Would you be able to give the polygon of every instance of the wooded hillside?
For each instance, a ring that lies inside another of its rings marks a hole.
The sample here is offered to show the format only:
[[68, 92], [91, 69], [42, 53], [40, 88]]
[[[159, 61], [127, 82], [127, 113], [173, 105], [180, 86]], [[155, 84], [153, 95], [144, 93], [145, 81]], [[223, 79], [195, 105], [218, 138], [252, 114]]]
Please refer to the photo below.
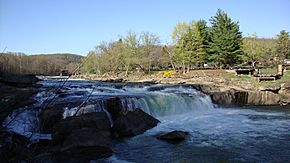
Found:
[[66, 53], [64, 54], [44, 54], [30, 55], [26, 55], [22, 53], [13, 53], [10, 52], [6, 53], [1, 53], [0, 58], [0, 74], [8, 73], [13, 74], [25, 74], [48, 75], [59, 75], [60, 71], [63, 70], [68, 70], [69, 74], [70, 72], [71, 74], [81, 61], [83, 57], [79, 55]]

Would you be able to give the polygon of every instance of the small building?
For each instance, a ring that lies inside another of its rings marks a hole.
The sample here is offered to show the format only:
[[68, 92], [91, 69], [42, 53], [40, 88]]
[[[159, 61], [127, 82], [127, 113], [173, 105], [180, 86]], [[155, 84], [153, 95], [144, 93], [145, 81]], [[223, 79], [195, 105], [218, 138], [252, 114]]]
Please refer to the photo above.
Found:
[[60, 72], [60, 76], [69, 76], [68, 70], [61, 70]]

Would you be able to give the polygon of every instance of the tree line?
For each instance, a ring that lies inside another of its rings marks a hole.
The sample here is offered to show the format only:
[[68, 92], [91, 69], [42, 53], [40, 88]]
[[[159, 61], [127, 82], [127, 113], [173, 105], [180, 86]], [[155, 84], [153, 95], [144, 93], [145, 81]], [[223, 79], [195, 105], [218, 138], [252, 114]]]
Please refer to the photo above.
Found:
[[1, 53], [0, 58], [0, 73], [14, 73], [27, 74], [50, 75], [58, 75], [62, 69], [68, 70], [69, 73], [73, 73], [74, 69], [82, 62], [82, 66], [79, 73], [88, 74], [117, 74], [122, 73], [127, 76], [129, 72], [141, 71], [147, 73], [158, 70], [171, 70], [186, 73], [195, 68], [227, 68], [244, 63], [248, 63], [254, 66], [258, 63], [268, 66], [273, 66], [282, 62], [286, 59], [290, 59], [290, 41], [289, 32], [282, 30], [275, 39], [260, 38], [255, 34], [243, 37], [238, 22], [234, 21], [223, 11], [219, 9], [215, 15], [209, 19], [209, 27], [205, 20], [178, 23], [174, 28], [172, 34], [172, 44], [166, 45], [162, 45], [160, 39], [157, 35], [147, 32], [143, 32], [139, 34], [133, 32], [129, 32], [124, 36], [120, 36], [117, 40], [109, 42], [103, 42], [96, 46], [94, 50], [90, 51], [86, 57], [69, 54], [41, 55], [26, 55], [22, 53]]
[[279, 33], [277, 39], [266, 39], [258, 37], [254, 34], [243, 38], [239, 27], [239, 23], [234, 21], [223, 11], [219, 9], [214, 17], [209, 18], [210, 26], [207, 26], [206, 20], [201, 20], [189, 22], [181, 22], [176, 25], [172, 33], [173, 45], [161, 46], [159, 37], [150, 33], [144, 32], [139, 35], [133, 32], [129, 32], [126, 36], [121, 36], [119, 40], [101, 44], [88, 54], [88, 59], [83, 68], [83, 73], [93, 73], [100, 74], [125, 72], [125, 76], [130, 71], [141, 71], [148, 72], [155, 70], [173, 69], [180, 72], [185, 73], [189, 71], [193, 68], [205, 68], [205, 66], [209, 66], [213, 68], [226, 68], [243, 63], [248, 63], [254, 65], [257, 63], [261, 63], [266, 66], [271, 66], [283, 62], [286, 58], [290, 59], [290, 41], [289, 33], [284, 30]]
[[69, 74], [70, 73], [73, 73], [76, 67], [80, 64], [83, 57], [78, 55], [72, 54], [51, 54], [27, 55], [23, 53], [20, 53], [9, 52], [5, 53], [0, 53], [0, 74], [24, 74], [47, 75], [59, 75], [62, 70], [67, 70]]
[[120, 36], [119, 40], [106, 43], [104, 42], [96, 46], [95, 50], [90, 52], [87, 57], [86, 61], [83, 67], [83, 72], [88, 73], [93, 73], [100, 74], [109, 73], [124, 72], [126, 76], [130, 70], [132, 70], [149, 72], [156, 69], [167, 68], [168, 66], [168, 58], [162, 50], [160, 43], [160, 39], [155, 35], [148, 32], [144, 32], [139, 35], [133, 32], [129, 32], [126, 36]]

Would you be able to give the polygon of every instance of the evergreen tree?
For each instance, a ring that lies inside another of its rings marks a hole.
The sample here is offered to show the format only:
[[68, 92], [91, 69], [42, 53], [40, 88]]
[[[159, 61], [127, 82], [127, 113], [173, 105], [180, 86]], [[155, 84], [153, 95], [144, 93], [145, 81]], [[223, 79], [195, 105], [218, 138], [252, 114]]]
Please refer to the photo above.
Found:
[[242, 49], [241, 50], [242, 40], [242, 35], [240, 31], [239, 32], [239, 27], [238, 22], [233, 22], [228, 16], [226, 13], [219, 9], [214, 17], [211, 18], [210, 21], [212, 25], [209, 31], [210, 33], [210, 41], [209, 45], [210, 55], [210, 60], [214, 62], [219, 64], [220, 66], [233, 65], [241, 61]]
[[190, 41], [191, 42], [187, 45], [189, 46], [188, 48], [190, 52], [190, 56], [192, 64], [193, 63], [200, 64], [203, 62], [205, 62], [206, 58], [207, 51], [208, 39], [207, 32], [206, 21], [202, 20], [198, 20], [200, 21], [194, 22], [193, 21], [192, 25], [191, 29], [188, 34], [189, 35], [191, 36]]
[[286, 58], [290, 58], [290, 41], [289, 32], [287, 32], [284, 30], [282, 30], [278, 36], [278, 38], [276, 44], [276, 50], [277, 56], [278, 56], [280, 60], [282, 60]]

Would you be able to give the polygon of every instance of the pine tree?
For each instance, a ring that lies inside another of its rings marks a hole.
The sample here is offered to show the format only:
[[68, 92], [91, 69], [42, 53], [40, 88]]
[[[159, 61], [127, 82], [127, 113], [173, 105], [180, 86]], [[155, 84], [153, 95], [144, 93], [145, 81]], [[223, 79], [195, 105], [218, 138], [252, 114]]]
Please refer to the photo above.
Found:
[[190, 56], [191, 58], [191, 62], [193, 63], [200, 64], [204, 62], [205, 62], [206, 58], [207, 51], [208, 39], [207, 32], [206, 21], [202, 20], [198, 20], [200, 21], [194, 22], [192, 24], [192, 29], [188, 32], [190, 32], [189, 34], [191, 37], [189, 46], [189, 50], [191, 54]]
[[210, 33], [210, 41], [209, 45], [210, 59], [212, 62], [216, 63], [221, 66], [230, 66], [235, 64], [241, 61], [242, 49], [241, 50], [242, 40], [242, 35], [240, 31], [239, 32], [239, 27], [238, 22], [233, 22], [228, 16], [226, 13], [219, 9], [214, 17], [211, 18], [210, 21], [212, 25], [209, 31]]

